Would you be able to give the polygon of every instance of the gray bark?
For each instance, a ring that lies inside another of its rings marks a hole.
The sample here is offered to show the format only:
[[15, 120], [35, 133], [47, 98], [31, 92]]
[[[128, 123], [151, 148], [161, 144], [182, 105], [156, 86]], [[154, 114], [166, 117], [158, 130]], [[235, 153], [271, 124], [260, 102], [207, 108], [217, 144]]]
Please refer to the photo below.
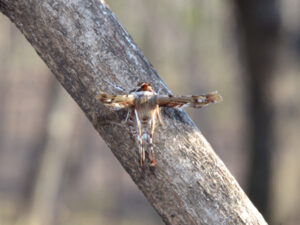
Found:
[[253, 205], [197, 128], [185, 112], [175, 109], [167, 109], [163, 110], [164, 127], [158, 126], [154, 136], [154, 147], [156, 154], [157, 165], [153, 169], [148, 166], [143, 167], [139, 166], [139, 156], [135, 134], [132, 127], [123, 122], [126, 115], [126, 110], [114, 111], [106, 107], [94, 98], [99, 91], [116, 94], [127, 92], [136, 86], [137, 82], [144, 81], [151, 82], [158, 93], [170, 93], [166, 86], [137, 47], [131, 38], [108, 8], [102, 2], [95, 0], [71, 0], [67, 1], [39, 0], [0, 0], [0, 11], [10, 18], [25, 36], [48, 66], [59, 81], [78, 104], [123, 166], [162, 218], [165, 224], [266, 224], [263, 218]]

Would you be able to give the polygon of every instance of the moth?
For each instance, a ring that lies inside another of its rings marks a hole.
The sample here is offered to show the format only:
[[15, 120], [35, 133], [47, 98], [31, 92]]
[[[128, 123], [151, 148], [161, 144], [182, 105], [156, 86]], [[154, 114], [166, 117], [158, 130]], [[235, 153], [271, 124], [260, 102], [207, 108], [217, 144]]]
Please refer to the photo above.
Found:
[[153, 89], [150, 83], [139, 83], [137, 87], [128, 94], [120, 95], [113, 95], [101, 92], [95, 97], [107, 106], [117, 109], [126, 108], [129, 110], [125, 120], [126, 122], [130, 115], [134, 116], [135, 118], [138, 136], [137, 138], [138, 142], [140, 158], [140, 165], [143, 166], [146, 157], [145, 154], [145, 143], [148, 143], [149, 158], [151, 156], [150, 166], [155, 166], [156, 164], [155, 155], [153, 147], [153, 136], [157, 118], [162, 126], [163, 123], [160, 111], [160, 107], [179, 108], [187, 106], [195, 108], [201, 108], [212, 103], [217, 103], [222, 101], [222, 98], [217, 91], [195, 96], [184, 96], [162, 95], [157, 94]]

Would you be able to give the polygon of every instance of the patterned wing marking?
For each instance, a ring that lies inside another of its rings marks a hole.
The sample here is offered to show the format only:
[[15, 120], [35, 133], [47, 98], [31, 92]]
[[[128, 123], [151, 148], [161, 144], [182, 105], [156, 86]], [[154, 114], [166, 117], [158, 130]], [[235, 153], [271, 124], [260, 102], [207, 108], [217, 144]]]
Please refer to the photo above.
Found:
[[104, 104], [111, 107], [118, 108], [126, 108], [134, 106], [135, 100], [135, 95], [131, 94], [125, 95], [112, 95], [101, 92], [96, 96], [96, 99], [98, 99]]
[[156, 99], [157, 103], [160, 107], [164, 107], [179, 108], [188, 106], [189, 107], [200, 108], [208, 105], [212, 103], [217, 103], [222, 101], [222, 99], [221, 95], [219, 95], [217, 91], [213, 92], [212, 92], [197, 96], [174, 96], [170, 95], [168, 96], [162, 95], [158, 95]]

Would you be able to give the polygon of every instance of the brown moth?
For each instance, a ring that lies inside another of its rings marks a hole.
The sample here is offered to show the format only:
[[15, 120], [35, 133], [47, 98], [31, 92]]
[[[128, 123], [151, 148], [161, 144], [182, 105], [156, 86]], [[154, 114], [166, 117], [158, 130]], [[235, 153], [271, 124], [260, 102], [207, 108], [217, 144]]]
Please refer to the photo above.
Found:
[[137, 139], [139, 148], [140, 160], [141, 167], [145, 161], [145, 152], [144, 143], [149, 142], [149, 150], [151, 157], [151, 161], [150, 166], [155, 166], [156, 162], [153, 147], [153, 136], [157, 117], [162, 125], [163, 124], [159, 107], [164, 107], [179, 108], [187, 106], [197, 108], [201, 108], [212, 103], [217, 103], [222, 101], [222, 98], [216, 91], [197, 96], [183, 96], [161, 95], [157, 94], [153, 89], [150, 83], [139, 83], [137, 87], [128, 94], [122, 95], [112, 95], [101, 92], [95, 97], [104, 104], [117, 109], [124, 108], [128, 108], [128, 113], [126, 118], [126, 122], [130, 114], [134, 115], [137, 127], [138, 135]]

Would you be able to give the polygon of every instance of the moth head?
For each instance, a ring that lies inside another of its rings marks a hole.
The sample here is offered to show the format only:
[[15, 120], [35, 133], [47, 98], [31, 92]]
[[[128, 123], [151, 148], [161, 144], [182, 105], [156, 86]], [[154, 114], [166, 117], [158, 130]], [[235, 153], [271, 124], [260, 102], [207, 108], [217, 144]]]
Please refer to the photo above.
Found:
[[144, 83], [139, 83], [138, 86], [137, 91], [144, 91], [153, 92], [153, 89], [150, 83], [146, 83], [142, 82]]

